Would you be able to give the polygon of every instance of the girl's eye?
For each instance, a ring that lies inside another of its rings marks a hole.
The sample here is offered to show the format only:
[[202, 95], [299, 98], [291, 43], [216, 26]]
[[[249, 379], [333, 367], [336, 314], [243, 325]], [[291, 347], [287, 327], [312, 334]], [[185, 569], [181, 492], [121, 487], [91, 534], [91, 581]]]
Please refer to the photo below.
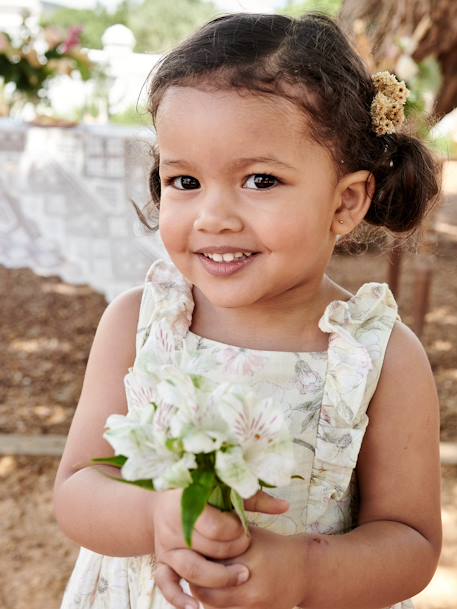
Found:
[[253, 174], [248, 177], [245, 183], [248, 188], [255, 189], [267, 189], [271, 188], [275, 186], [279, 183], [278, 179], [272, 175], [268, 174]]
[[191, 176], [179, 176], [167, 179], [167, 184], [171, 184], [174, 187], [179, 190], [188, 190], [199, 189], [200, 185], [197, 179]]

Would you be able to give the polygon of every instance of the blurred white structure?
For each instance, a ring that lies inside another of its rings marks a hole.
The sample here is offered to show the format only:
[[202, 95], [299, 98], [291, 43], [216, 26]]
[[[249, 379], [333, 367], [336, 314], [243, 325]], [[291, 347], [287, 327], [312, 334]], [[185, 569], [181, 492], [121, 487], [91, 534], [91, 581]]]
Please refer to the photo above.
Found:
[[[88, 50], [89, 57], [105, 77], [99, 78], [86, 82], [64, 76], [55, 79], [50, 85], [49, 92], [52, 105], [56, 112], [63, 115], [71, 114], [74, 110], [93, 103], [96, 99], [102, 107], [105, 100], [109, 114], [116, 114], [138, 104], [140, 112], [145, 105], [146, 83], [149, 74], [161, 56], [156, 54], [146, 54], [134, 53], [135, 38], [130, 29], [123, 25], [117, 24], [108, 28], [102, 36], [103, 50]], [[101, 108], [101, 120], [107, 120], [108, 116], [103, 116], [105, 109]]]
[[0, 0], [0, 29], [9, 33], [14, 36], [22, 22], [22, 15], [24, 11], [29, 11], [31, 19], [31, 24], [38, 24], [41, 12], [41, 4], [40, 0]]

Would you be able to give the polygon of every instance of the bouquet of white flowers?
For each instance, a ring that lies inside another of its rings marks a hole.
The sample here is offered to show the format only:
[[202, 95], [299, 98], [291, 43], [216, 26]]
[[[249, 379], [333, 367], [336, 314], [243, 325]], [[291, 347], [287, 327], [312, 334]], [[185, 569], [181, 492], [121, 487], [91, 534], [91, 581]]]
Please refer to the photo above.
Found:
[[111, 415], [107, 420], [104, 438], [113, 446], [116, 457], [93, 459], [93, 463], [111, 465], [121, 469], [122, 481], [155, 491], [183, 488], [181, 504], [183, 530], [186, 543], [190, 548], [194, 524], [208, 503], [224, 511], [235, 510], [249, 535], [243, 500], [252, 496], [261, 488], [288, 485], [293, 475], [294, 464], [293, 445], [283, 413], [270, 398], [260, 399], [245, 385], [224, 383], [219, 385], [204, 375], [185, 373], [177, 365], [165, 364], [155, 369], [152, 376], [139, 369], [131, 369], [125, 380], [130, 390], [129, 411], [127, 415]]

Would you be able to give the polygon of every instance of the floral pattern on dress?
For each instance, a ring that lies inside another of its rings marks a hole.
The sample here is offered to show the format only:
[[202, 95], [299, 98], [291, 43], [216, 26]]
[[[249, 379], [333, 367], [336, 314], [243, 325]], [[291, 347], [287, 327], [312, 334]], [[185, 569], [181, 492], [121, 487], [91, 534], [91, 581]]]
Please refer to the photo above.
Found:
[[[154, 396], [154, 384], [141, 388], [134, 382], [137, 374], [148, 374], [159, 363], [174, 363], [186, 371], [210, 375], [215, 381], [244, 383], [263, 397], [273, 397], [284, 410], [290, 427], [298, 470], [304, 479], [293, 479], [288, 487], [268, 489], [271, 494], [288, 500], [291, 506], [286, 514], [275, 515], [248, 513], [250, 523], [283, 534], [311, 533], [336, 534], [347, 532], [356, 525], [358, 493], [355, 465], [368, 421], [366, 412], [380, 375], [385, 351], [394, 323], [398, 319], [396, 302], [386, 284], [366, 283], [347, 301], [334, 301], [327, 306], [319, 322], [320, 329], [330, 335], [327, 352], [292, 353], [246, 349], [199, 337], [189, 331], [194, 305], [191, 286], [171, 262], [157, 260], [147, 273], [140, 309], [136, 343], [138, 356], [124, 379], [129, 408], [140, 407]], [[130, 557], [107, 557], [82, 548], [66, 590], [61, 609], [172, 609], [154, 582], [155, 559], [153, 555]], [[386, 609], [413, 609], [412, 601], [404, 601]], [[182, 588], [190, 594], [188, 583], [181, 579]]]

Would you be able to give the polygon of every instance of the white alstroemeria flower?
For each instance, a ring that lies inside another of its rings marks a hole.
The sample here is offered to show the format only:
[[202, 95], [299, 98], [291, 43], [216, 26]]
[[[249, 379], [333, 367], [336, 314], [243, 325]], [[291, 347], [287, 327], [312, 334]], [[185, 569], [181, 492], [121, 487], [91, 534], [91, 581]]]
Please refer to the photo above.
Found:
[[163, 380], [157, 385], [159, 410], [163, 408], [173, 408], [173, 416], [169, 418], [171, 438], [182, 438], [184, 451], [195, 453], [208, 453], [218, 449], [224, 441], [234, 440], [227, 423], [221, 416], [211, 394], [215, 383], [204, 377], [195, 375], [191, 376], [172, 366], [162, 367]]
[[[170, 485], [187, 486], [192, 481], [188, 468], [197, 466], [193, 455], [182, 455], [182, 450], [174, 450], [167, 448], [166, 442], [167, 438], [165, 434], [158, 432], [153, 425], [155, 413], [153, 407], [131, 410], [127, 415], [111, 415], [107, 420], [107, 430], [103, 436], [112, 446], [116, 455], [123, 455], [128, 459], [121, 469], [122, 477], [130, 481], [145, 479], [153, 480], [155, 486], [157, 479], [160, 486]], [[173, 486], [168, 486], [168, 488], [176, 488]]]
[[243, 449], [237, 445], [224, 450], [218, 450], [216, 454], [215, 467], [216, 472], [220, 479], [232, 488], [236, 490], [241, 497], [248, 498], [254, 495], [260, 488], [258, 476], [254, 474], [244, 457]]
[[293, 444], [284, 415], [280, 408], [275, 406], [272, 399], [260, 399], [255, 396], [254, 392], [243, 386], [236, 386], [225, 383], [213, 393], [213, 399], [217, 399], [221, 415], [227, 422], [234, 435], [236, 447], [217, 451], [215, 467], [217, 475], [229, 486], [233, 488], [244, 498], [252, 496], [260, 487], [258, 479], [274, 486], [288, 485], [295, 466]]
[[146, 375], [134, 368], [130, 368], [128, 373], [124, 376], [124, 384], [129, 410], [133, 410], [145, 407], [149, 407], [156, 402], [157, 398], [156, 382], [152, 379], [150, 375]]
[[197, 413], [199, 406], [197, 402], [196, 388], [191, 376], [185, 373], [177, 367], [169, 365], [160, 367], [161, 379], [157, 387], [158, 398], [159, 404], [164, 403], [171, 404], [175, 406], [190, 417]]
[[145, 447], [153, 446], [154, 442], [152, 430], [152, 422], [154, 418], [154, 406], [147, 406], [140, 409], [134, 409], [127, 413], [127, 415], [113, 414], [109, 416], [106, 422], [106, 430], [103, 436], [112, 446], [116, 455], [123, 455], [127, 457], [134, 454]]
[[192, 478], [189, 470], [198, 467], [194, 454], [185, 453], [181, 459], [165, 469], [160, 476], [154, 478], [154, 487], [157, 491], [178, 488], [184, 488], [192, 483]]

